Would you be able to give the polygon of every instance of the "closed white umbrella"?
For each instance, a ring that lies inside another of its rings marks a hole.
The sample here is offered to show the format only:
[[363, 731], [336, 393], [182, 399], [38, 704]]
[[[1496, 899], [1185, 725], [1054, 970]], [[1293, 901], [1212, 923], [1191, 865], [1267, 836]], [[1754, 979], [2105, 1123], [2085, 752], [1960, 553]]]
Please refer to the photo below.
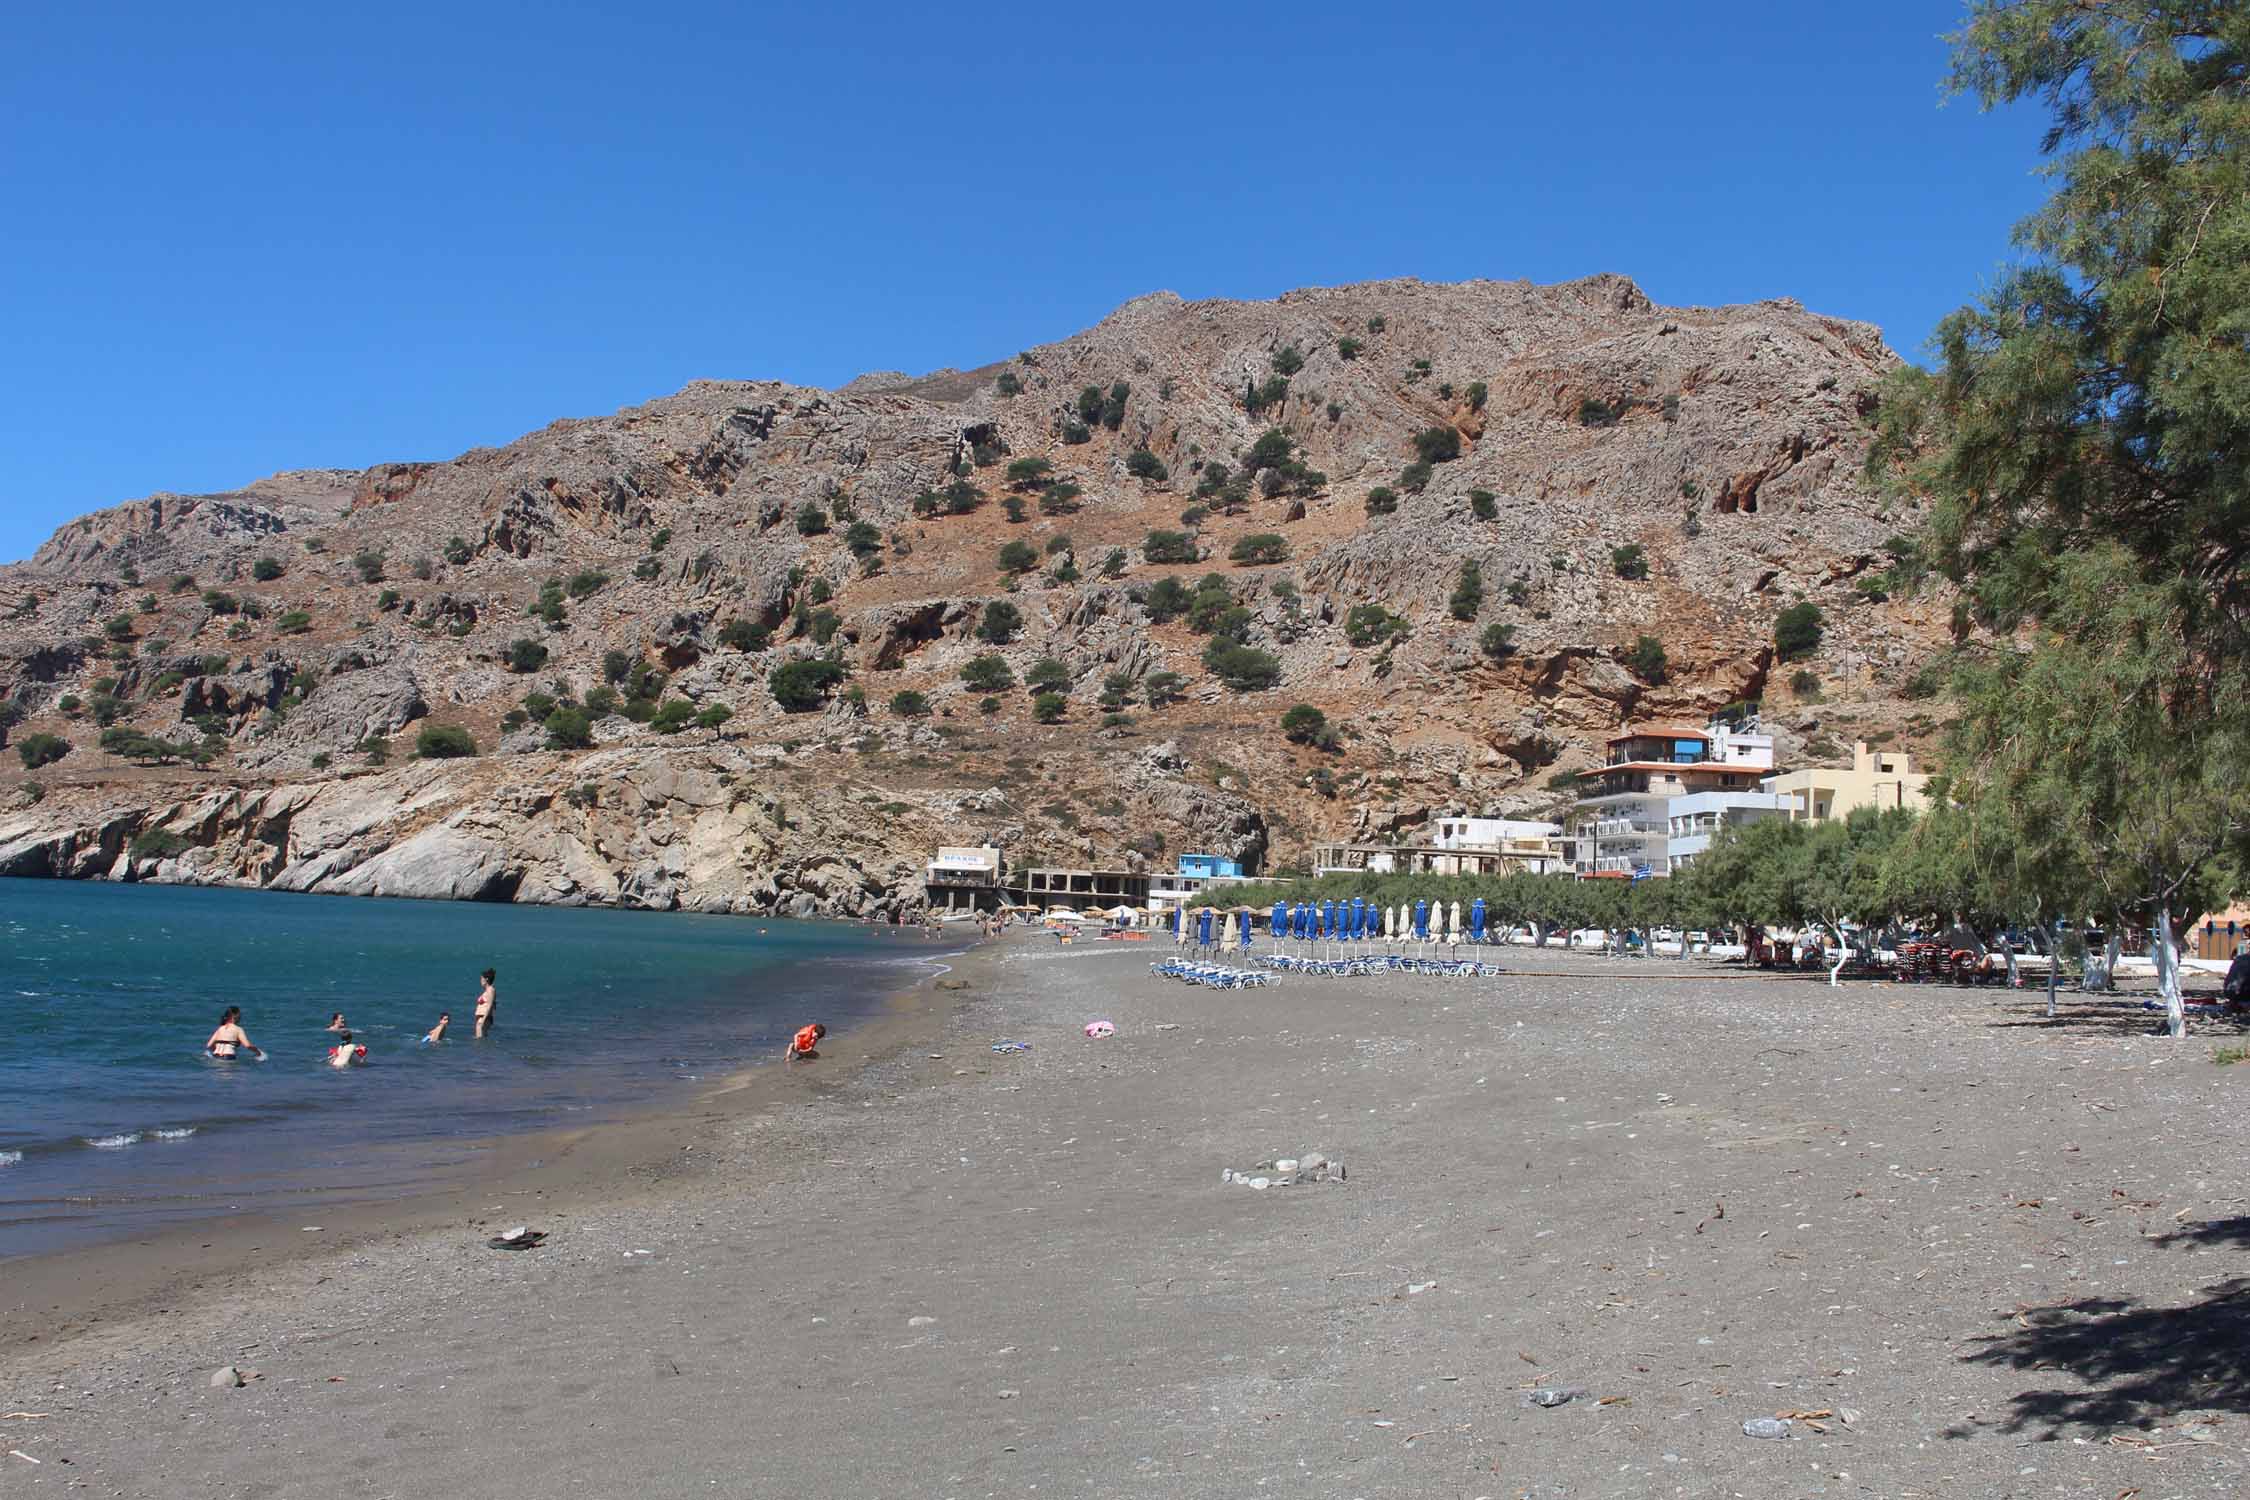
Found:
[[1176, 907], [1174, 927], [1175, 933], [1175, 945], [1181, 947], [1187, 946], [1189, 942], [1189, 928], [1185, 907]]
[[1462, 918], [1462, 905], [1457, 898], [1450, 905], [1447, 927], [1447, 940], [1450, 945], [1457, 946], [1461, 940], [1463, 927]]
[[1410, 940], [1411, 926], [1410, 914], [1407, 905], [1402, 902], [1397, 906], [1396, 941], [1402, 945]]
[[1381, 934], [1383, 940], [1387, 942], [1392, 939], [1394, 932], [1394, 915], [1390, 907], [1383, 907], [1381, 911], [1382, 920], [1381, 925], [1382, 929]]
[[1225, 914], [1222, 924], [1219, 942], [1219, 949], [1223, 952], [1235, 947], [1236, 931], [1236, 918], [1234, 912], [1230, 911]]

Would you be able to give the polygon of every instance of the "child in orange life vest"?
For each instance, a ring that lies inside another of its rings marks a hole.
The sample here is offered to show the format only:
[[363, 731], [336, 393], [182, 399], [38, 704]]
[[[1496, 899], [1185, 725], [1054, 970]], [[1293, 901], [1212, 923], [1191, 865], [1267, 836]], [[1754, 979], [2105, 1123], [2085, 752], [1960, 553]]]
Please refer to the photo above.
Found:
[[813, 1023], [800, 1028], [795, 1034], [784, 1057], [789, 1061], [814, 1059], [818, 1057], [817, 1044], [827, 1033], [827, 1029], [823, 1023]]

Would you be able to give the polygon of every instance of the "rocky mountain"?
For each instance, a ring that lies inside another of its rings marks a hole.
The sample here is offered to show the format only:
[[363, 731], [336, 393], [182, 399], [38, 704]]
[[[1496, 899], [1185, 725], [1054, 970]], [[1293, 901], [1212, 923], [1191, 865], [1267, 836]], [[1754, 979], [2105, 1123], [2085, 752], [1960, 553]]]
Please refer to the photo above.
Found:
[[[1915, 711], [1913, 677], [1947, 633], [1943, 601], [1885, 596], [1886, 540], [1914, 525], [1858, 479], [1875, 382], [1895, 361], [1875, 329], [1777, 302], [1713, 309], [1659, 307], [1621, 276], [1558, 284], [1377, 282], [1247, 303], [1143, 296], [1083, 333], [980, 370], [867, 375], [834, 392], [770, 382], [719, 382], [442, 461], [285, 473], [224, 495], [157, 495], [81, 518], [0, 577], [0, 684], [17, 746], [68, 743], [59, 760], [0, 772], [0, 870], [398, 894], [897, 915], [913, 913], [931, 844], [1000, 841], [1016, 862], [1123, 865], [1203, 848], [1287, 865], [1318, 837], [1411, 828], [1440, 811], [1541, 813], [1619, 724], [1759, 701], [1789, 764], [1839, 756], [1853, 736], [1912, 746], [1935, 727]], [[1802, 600], [1821, 612], [1819, 648], [1777, 669], [1774, 618]], [[1326, 719], [1285, 738], [1281, 715], [1302, 703]]]

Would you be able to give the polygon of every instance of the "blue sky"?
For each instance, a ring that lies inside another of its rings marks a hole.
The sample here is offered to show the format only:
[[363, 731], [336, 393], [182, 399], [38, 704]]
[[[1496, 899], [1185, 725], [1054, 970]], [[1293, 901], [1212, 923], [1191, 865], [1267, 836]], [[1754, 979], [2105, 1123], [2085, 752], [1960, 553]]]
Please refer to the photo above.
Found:
[[2034, 113], [1985, 114], [1939, 93], [1959, 0], [1887, 0], [1883, 5], [1619, 0], [1593, 10], [1509, 3], [1436, 10], [1316, 3], [1291, 7], [588, 4], [196, 7], [122, 0], [98, 6], [10, 6], [0, 27], [0, 560], [23, 556], [66, 518], [151, 491], [224, 489], [280, 469], [449, 456], [567, 416], [605, 412], [709, 376], [837, 384], [866, 369], [976, 365], [1075, 331], [1141, 292], [1262, 299], [1294, 287], [1393, 276], [1557, 279], [1622, 271], [1662, 303], [1716, 303], [1790, 294], [1816, 310], [1877, 321], [1907, 354], [2006, 259], [2011, 225], [2039, 201]]

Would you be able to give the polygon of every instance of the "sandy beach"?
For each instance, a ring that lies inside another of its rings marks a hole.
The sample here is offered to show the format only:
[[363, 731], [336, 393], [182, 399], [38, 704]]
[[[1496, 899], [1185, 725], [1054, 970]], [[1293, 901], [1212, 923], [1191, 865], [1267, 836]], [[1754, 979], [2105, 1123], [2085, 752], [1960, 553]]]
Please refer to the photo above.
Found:
[[[1500, 979], [1285, 979], [1269, 989], [1217, 993], [1151, 978], [1149, 945], [1071, 945], [1020, 933], [957, 960], [952, 990], [796, 1069], [767, 1068], [684, 1109], [497, 1171], [474, 1192], [311, 1232], [273, 1219], [172, 1245], [10, 1267], [0, 1309], [0, 1492], [144, 1496], [859, 1495], [1332, 1496], [2233, 1495], [2250, 1488], [2250, 1197], [2239, 1168], [2250, 1068], [2213, 1065], [2224, 1024], [2171, 1044], [2136, 1003], [2072, 1005], [2050, 1026], [2034, 993], [1864, 984], [1513, 949]], [[1221, 1171], [1312, 1150], [1344, 1162], [1348, 1180], [1259, 1190], [1222, 1183]], [[519, 1221], [550, 1235], [534, 1252], [492, 1251], [485, 1239]], [[1745, 1420], [1792, 1413], [1784, 1438], [1746, 1437]]]

